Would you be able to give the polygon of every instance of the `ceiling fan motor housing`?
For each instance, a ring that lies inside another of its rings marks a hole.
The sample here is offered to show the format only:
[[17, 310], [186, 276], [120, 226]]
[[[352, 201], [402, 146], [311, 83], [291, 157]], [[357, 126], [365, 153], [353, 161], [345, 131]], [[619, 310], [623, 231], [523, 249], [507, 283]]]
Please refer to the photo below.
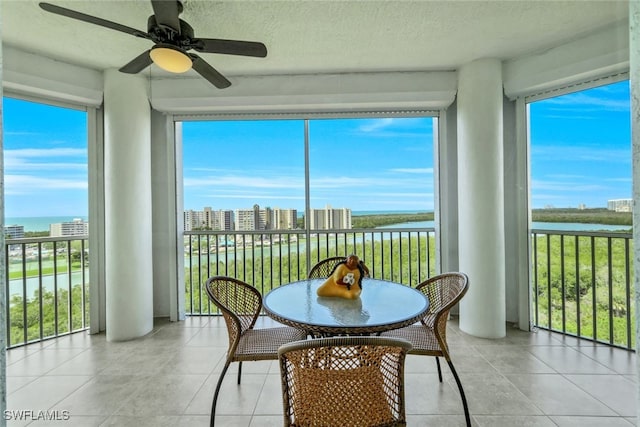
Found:
[[179, 33], [174, 29], [167, 26], [159, 25], [157, 22], [155, 15], [151, 15], [148, 19], [147, 31], [154, 43], [163, 43], [174, 44], [181, 47], [187, 48], [192, 44], [192, 40], [194, 37], [194, 30], [189, 24], [181, 19], [179, 19], [180, 26]]

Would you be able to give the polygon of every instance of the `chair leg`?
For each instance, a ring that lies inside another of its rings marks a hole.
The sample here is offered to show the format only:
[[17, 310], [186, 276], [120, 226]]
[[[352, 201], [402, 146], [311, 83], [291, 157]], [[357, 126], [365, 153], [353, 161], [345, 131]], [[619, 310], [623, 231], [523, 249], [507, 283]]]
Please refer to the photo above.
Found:
[[465, 395], [461, 382], [452, 362], [450, 360], [446, 360], [448, 364], [457, 384], [462, 400], [465, 417], [467, 427], [471, 427], [471, 423], [470, 418], [467, 401]]
[[211, 411], [210, 420], [210, 427], [214, 427], [215, 423], [215, 416], [217, 401], [222, 382], [224, 377], [231, 362], [228, 358], [218, 380], [214, 394]]
[[441, 367], [439, 357], [435, 357], [437, 366], [439, 381], [441, 384], [443, 381]]
[[240, 361], [238, 365], [238, 371], [237, 384], [240, 385], [241, 381], [241, 380], [242, 362]]

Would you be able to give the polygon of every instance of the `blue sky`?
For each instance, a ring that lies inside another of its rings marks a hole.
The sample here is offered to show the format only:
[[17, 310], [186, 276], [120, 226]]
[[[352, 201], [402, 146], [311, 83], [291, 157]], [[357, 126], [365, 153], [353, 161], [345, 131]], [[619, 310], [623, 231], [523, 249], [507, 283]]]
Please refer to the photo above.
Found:
[[[409, 118], [397, 119], [385, 118], [381, 119], [326, 119], [309, 121], [310, 192], [312, 208], [322, 208], [329, 204], [335, 208], [350, 208], [354, 210], [433, 210], [433, 118]], [[285, 121], [189, 122], [184, 124], [184, 164], [185, 208], [199, 210], [206, 205], [218, 209], [250, 208], [254, 205], [305, 210], [304, 122], [300, 120]]]
[[[530, 109], [532, 207], [605, 207], [608, 199], [631, 198], [631, 167], [629, 87], [627, 81], [533, 103]], [[365, 119], [321, 119], [309, 121], [311, 208], [322, 208], [328, 204], [335, 208], [347, 207], [357, 211], [400, 210], [423, 211], [433, 209], [433, 128], [436, 122], [431, 118], [369, 118]], [[255, 203], [263, 207], [304, 209], [304, 122], [299, 120], [184, 123], [184, 207], [200, 211], [205, 205], [217, 209], [251, 208]], [[4, 98], [5, 216], [10, 217], [35, 216], [87, 216], [87, 125], [85, 112]]]
[[4, 97], [3, 116], [5, 183], [5, 217], [64, 216], [87, 216], [87, 188], [87, 124], [85, 112], [12, 99]]
[[534, 209], [548, 206], [577, 208], [579, 204], [585, 204], [587, 208], [606, 207], [608, 199], [632, 198], [632, 187], [629, 83], [625, 81], [614, 84], [536, 102], [530, 105], [531, 171], [531, 199]]

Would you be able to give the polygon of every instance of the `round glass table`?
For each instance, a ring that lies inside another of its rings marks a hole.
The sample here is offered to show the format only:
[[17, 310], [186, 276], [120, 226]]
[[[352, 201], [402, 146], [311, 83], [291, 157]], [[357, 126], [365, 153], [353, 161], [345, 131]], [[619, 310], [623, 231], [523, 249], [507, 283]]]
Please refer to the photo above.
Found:
[[364, 278], [360, 298], [353, 300], [336, 297], [318, 297], [316, 291], [326, 279], [310, 279], [293, 282], [271, 290], [263, 299], [263, 308], [268, 316], [283, 324], [307, 331], [316, 335], [358, 335], [373, 334], [410, 325], [420, 320], [428, 310], [429, 302], [426, 296], [413, 288], [397, 283], [378, 279]]

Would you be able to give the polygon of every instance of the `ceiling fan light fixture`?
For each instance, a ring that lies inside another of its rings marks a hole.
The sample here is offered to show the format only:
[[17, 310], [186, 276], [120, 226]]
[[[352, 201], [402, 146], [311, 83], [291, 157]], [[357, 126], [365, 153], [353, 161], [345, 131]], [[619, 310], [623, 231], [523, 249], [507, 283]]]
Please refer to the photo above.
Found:
[[151, 49], [149, 54], [153, 62], [162, 69], [174, 73], [183, 73], [192, 68], [192, 60], [187, 54], [178, 48], [170, 45], [157, 45]]

